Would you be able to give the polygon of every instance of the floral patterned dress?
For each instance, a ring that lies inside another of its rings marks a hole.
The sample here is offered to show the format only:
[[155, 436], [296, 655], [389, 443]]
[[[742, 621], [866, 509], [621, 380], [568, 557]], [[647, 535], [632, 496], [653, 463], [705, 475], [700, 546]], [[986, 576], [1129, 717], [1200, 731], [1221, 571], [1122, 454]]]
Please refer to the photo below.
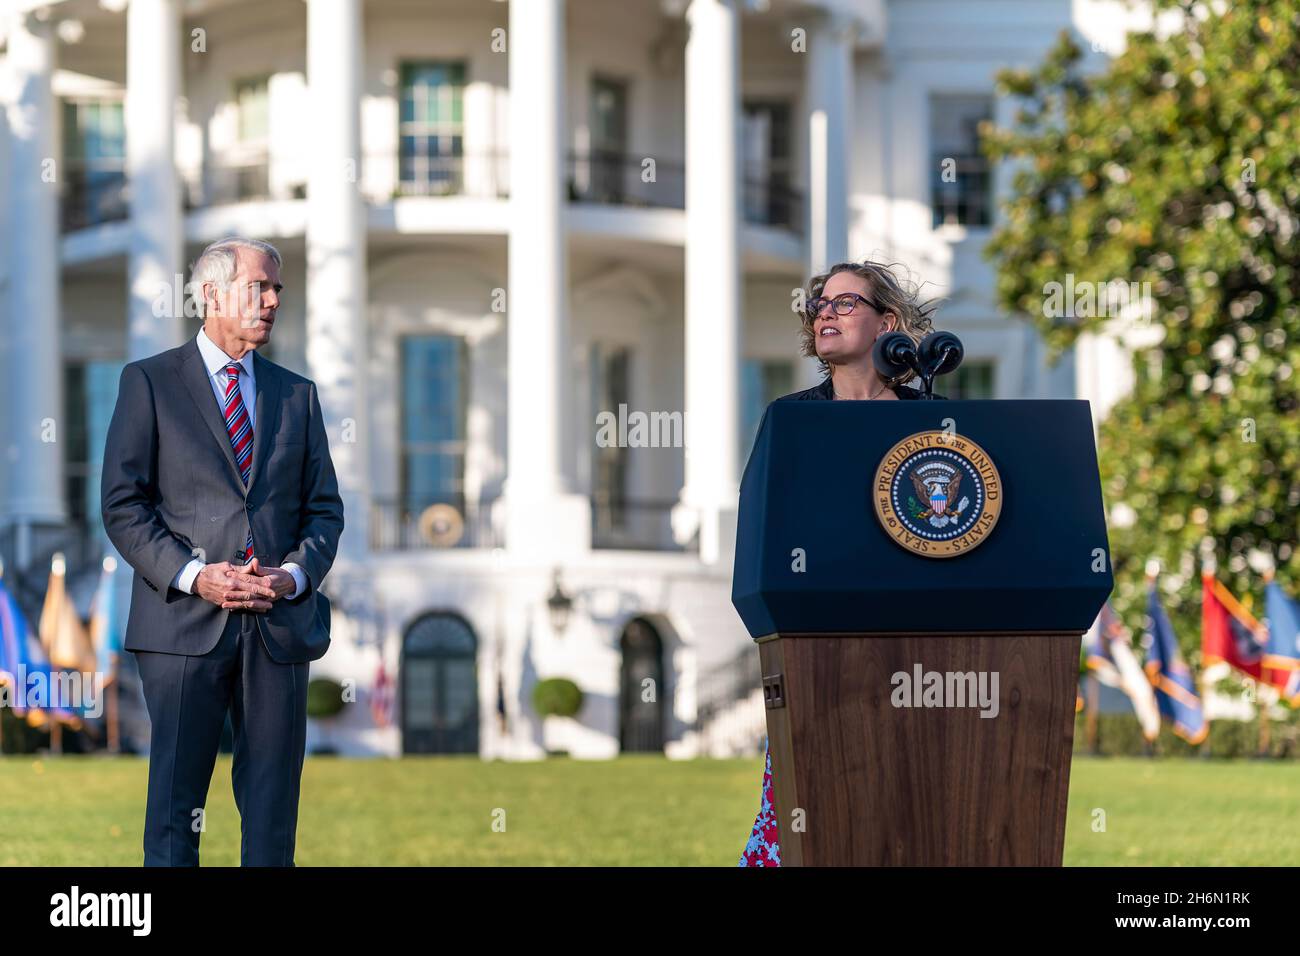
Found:
[[772, 773], [770, 748], [765, 746], [765, 767], [762, 786], [761, 805], [752, 830], [741, 856], [738, 866], [772, 867], [781, 865], [778, 827], [774, 807], [772, 788]]

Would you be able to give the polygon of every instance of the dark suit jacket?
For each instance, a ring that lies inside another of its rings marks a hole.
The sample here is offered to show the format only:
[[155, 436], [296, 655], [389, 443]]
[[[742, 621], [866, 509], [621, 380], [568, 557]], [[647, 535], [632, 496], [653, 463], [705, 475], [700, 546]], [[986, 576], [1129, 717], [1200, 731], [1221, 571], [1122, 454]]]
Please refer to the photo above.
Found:
[[[253, 457], [249, 489], [244, 490], [225, 423], [195, 340], [124, 367], [104, 453], [101, 495], [103, 523], [110, 540], [135, 571], [125, 649], [201, 656], [216, 647], [230, 613], [254, 613], [269, 656], [283, 664], [320, 659], [329, 646], [329, 602], [318, 590], [334, 560], [343, 524], [343, 512], [315, 383], [254, 354], [256, 397]], [[279, 598], [268, 612], [232, 612], [169, 585], [190, 559], [237, 562], [251, 526], [258, 560], [268, 567], [293, 561], [304, 569], [308, 583], [297, 599]]]
[[[778, 398], [777, 401], [828, 400], [834, 400], [832, 379], [828, 375], [819, 385]], [[921, 400], [923, 396], [920, 390], [907, 386], [896, 386], [892, 389], [900, 400]], [[933, 399], [946, 399], [944, 395], [932, 394]]]

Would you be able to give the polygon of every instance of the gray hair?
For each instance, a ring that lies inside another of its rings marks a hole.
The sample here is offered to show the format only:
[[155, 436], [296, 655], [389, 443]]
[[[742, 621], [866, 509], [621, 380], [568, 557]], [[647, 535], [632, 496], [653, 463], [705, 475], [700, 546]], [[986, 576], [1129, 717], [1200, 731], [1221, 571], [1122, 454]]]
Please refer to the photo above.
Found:
[[221, 239], [207, 246], [200, 254], [191, 267], [191, 290], [198, 317], [204, 318], [206, 305], [202, 292], [203, 284], [210, 282], [223, 289], [233, 281], [237, 268], [237, 250], [243, 248], [270, 257], [279, 267], [283, 263], [279, 252], [272, 244], [259, 240], [234, 236]]

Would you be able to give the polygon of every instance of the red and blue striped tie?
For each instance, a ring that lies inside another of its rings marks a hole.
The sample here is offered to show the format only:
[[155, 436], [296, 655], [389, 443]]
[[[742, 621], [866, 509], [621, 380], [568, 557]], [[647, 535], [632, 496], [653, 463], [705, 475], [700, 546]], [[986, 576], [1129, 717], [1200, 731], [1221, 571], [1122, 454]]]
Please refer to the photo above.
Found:
[[[224, 367], [229, 379], [225, 388], [224, 418], [242, 481], [247, 489], [251, 474], [253, 443], [253, 432], [250, 420], [240, 392], [238, 377], [241, 367], [239, 363], [231, 362]], [[250, 561], [253, 551], [251, 525], [242, 561]]]

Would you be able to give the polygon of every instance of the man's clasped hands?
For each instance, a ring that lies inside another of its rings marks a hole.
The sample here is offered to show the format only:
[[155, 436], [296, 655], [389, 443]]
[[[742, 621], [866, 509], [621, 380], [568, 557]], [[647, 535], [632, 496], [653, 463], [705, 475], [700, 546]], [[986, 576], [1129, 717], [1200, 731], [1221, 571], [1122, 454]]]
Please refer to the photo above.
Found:
[[292, 574], [283, 568], [264, 567], [255, 555], [248, 564], [236, 565], [229, 562], [209, 563], [204, 566], [195, 579], [194, 592], [204, 599], [224, 609], [245, 609], [260, 612], [270, 611], [273, 601], [293, 593], [297, 585]]

